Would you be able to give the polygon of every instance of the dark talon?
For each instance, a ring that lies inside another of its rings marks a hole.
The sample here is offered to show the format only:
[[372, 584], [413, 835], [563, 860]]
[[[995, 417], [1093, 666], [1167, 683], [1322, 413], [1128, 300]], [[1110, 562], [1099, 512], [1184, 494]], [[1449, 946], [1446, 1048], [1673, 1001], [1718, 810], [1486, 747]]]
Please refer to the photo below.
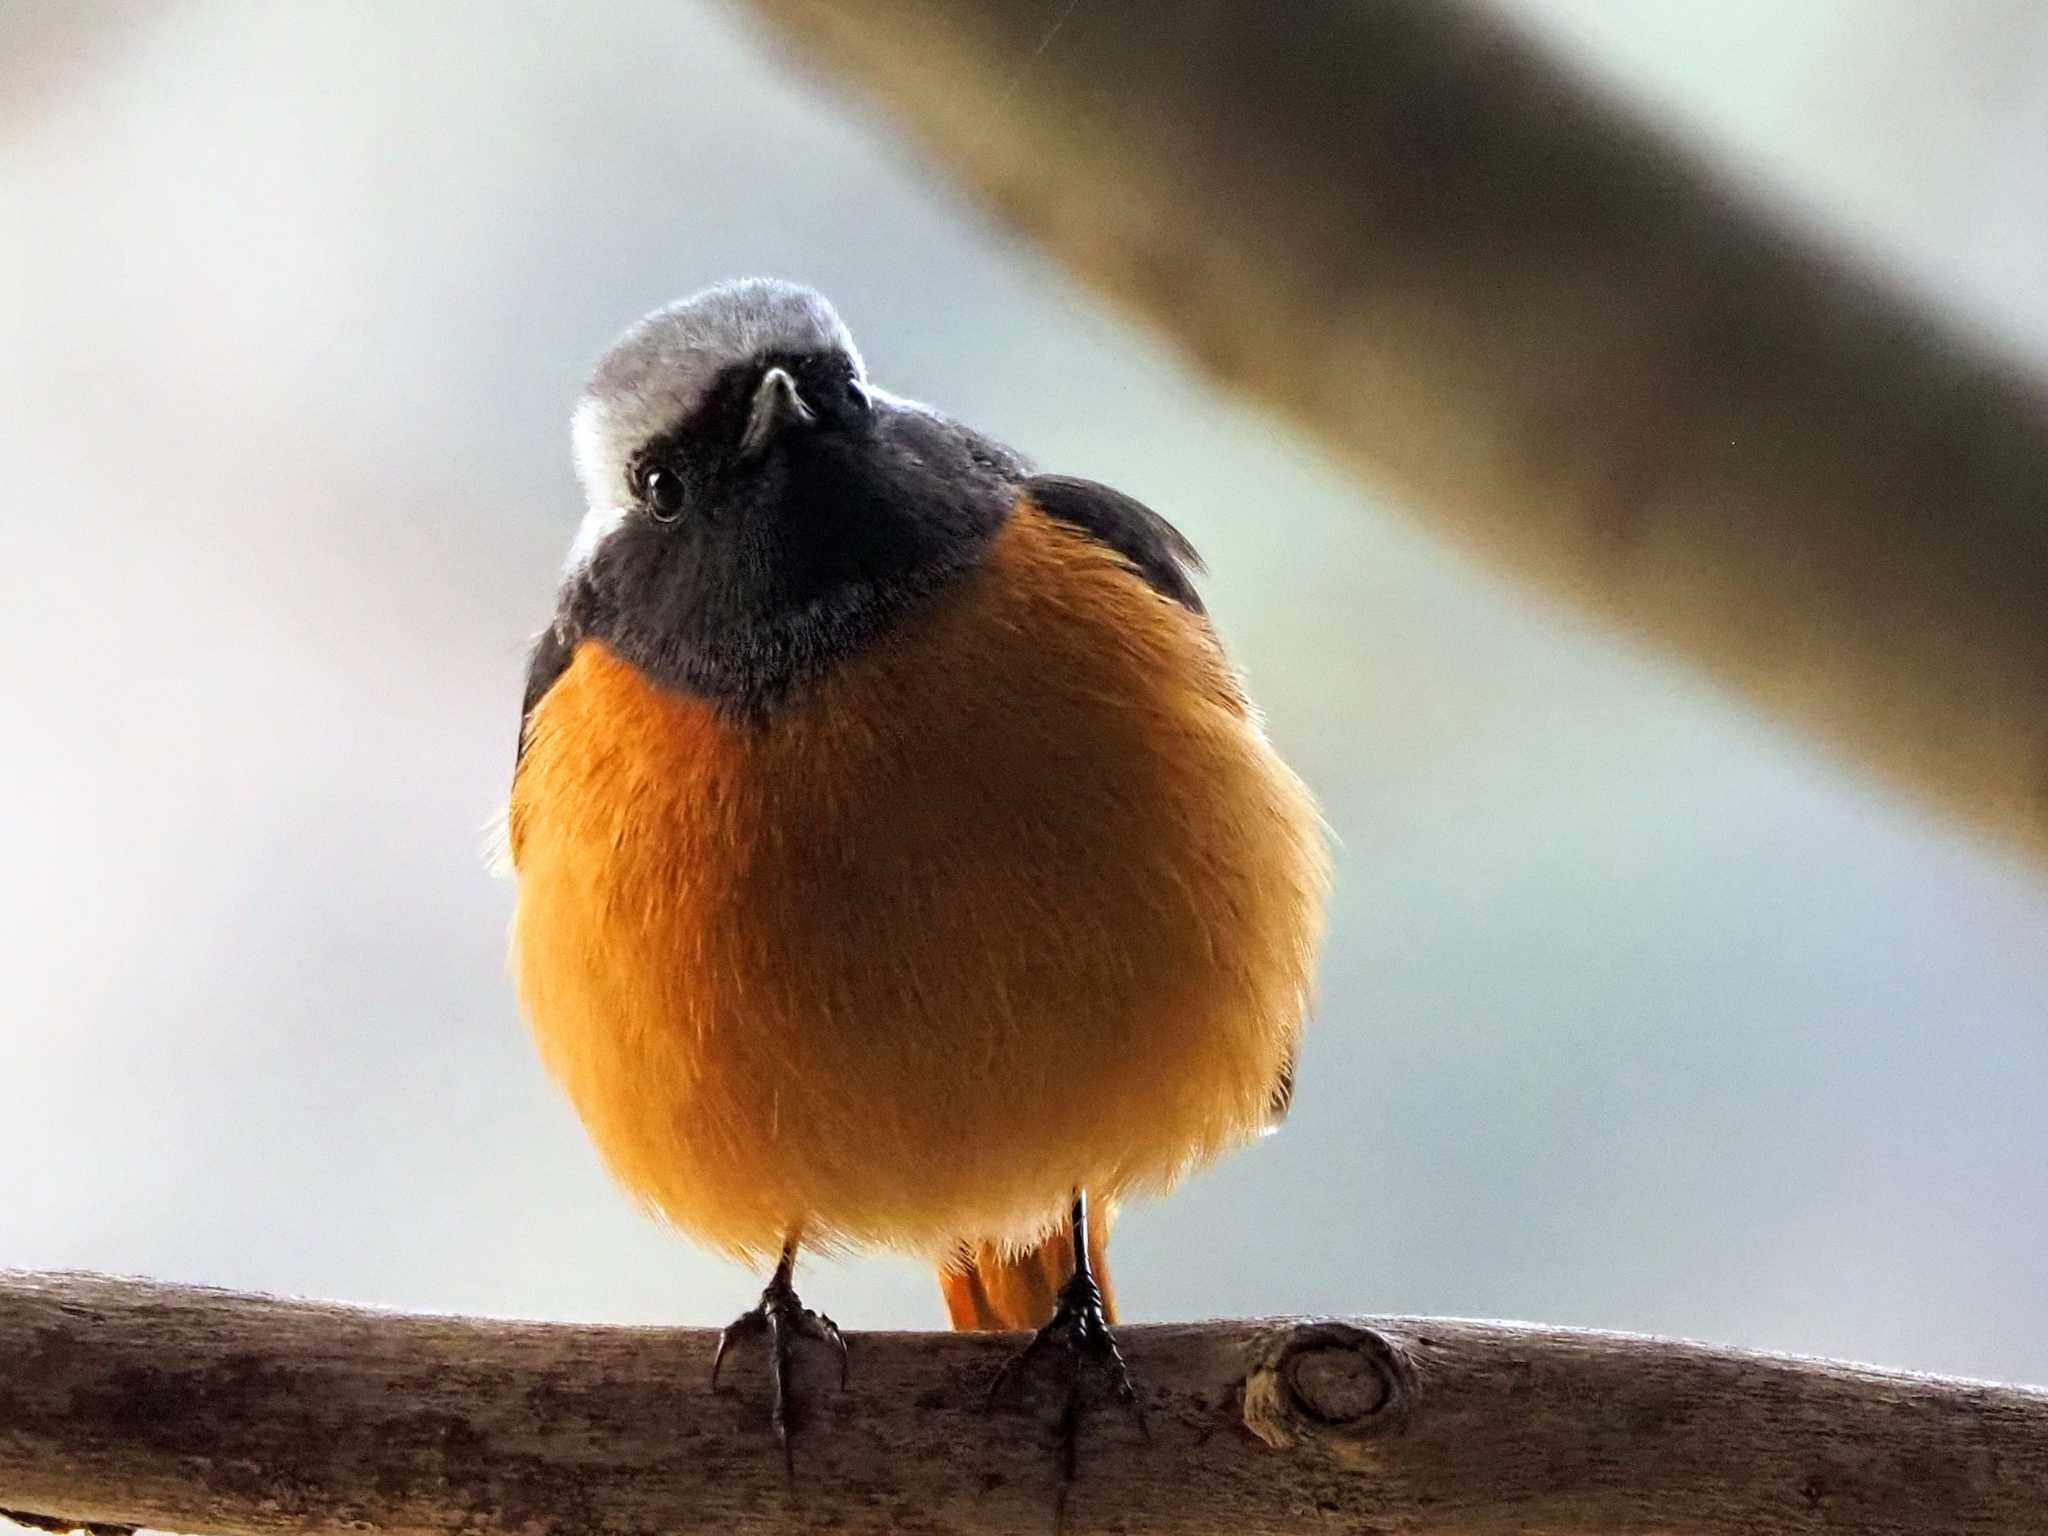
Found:
[[1066, 1390], [1057, 1425], [1055, 1510], [1055, 1531], [1063, 1530], [1068, 1496], [1077, 1474], [1079, 1433], [1084, 1407], [1082, 1387], [1087, 1368], [1093, 1366], [1107, 1376], [1117, 1399], [1129, 1410], [1147, 1444], [1152, 1440], [1140, 1396], [1109, 1325], [1102, 1293], [1086, 1262], [1086, 1198], [1077, 1198], [1073, 1214], [1077, 1269], [1059, 1293], [1053, 1316], [1028, 1342], [1000, 1368], [989, 1387], [983, 1408], [990, 1411], [1011, 1381], [1053, 1344], [1066, 1346]]
[[839, 1386], [843, 1390], [848, 1384], [850, 1377], [850, 1362], [848, 1348], [841, 1332], [828, 1314], [811, 1314], [823, 1330], [820, 1336], [835, 1346], [839, 1354], [840, 1366]]
[[828, 1317], [805, 1308], [791, 1283], [795, 1244], [786, 1248], [780, 1263], [756, 1306], [721, 1330], [710, 1373], [710, 1389], [716, 1391], [724, 1358], [731, 1343], [765, 1333], [769, 1336], [771, 1378], [773, 1391], [770, 1419], [790, 1477], [794, 1476], [792, 1431], [798, 1420], [789, 1381], [789, 1367], [797, 1341], [808, 1339], [832, 1344], [839, 1354], [841, 1389], [849, 1382], [850, 1365], [847, 1346], [838, 1326]]
[[1029, 1342], [1001, 1367], [989, 1387], [984, 1408], [992, 1409], [1008, 1384], [1047, 1348], [1058, 1342], [1065, 1345], [1072, 1359], [1070, 1387], [1078, 1387], [1080, 1368], [1091, 1363], [1102, 1368], [1118, 1400], [1127, 1406], [1149, 1443], [1149, 1429], [1134, 1381], [1107, 1322], [1100, 1290], [1090, 1274], [1078, 1273], [1062, 1288], [1053, 1318], [1037, 1331]]

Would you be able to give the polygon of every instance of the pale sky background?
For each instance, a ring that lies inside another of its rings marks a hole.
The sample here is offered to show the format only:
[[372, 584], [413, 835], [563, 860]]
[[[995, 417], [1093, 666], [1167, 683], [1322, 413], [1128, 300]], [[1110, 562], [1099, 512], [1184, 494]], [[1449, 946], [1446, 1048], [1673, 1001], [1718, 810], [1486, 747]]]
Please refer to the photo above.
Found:
[[[1216, 394], [943, 182], [882, 121], [819, 90], [723, 5], [271, 4], [217, 0], [136, 8], [15, 0], [0, 10], [0, 699], [3, 703], [0, 1266], [91, 1268], [405, 1306], [584, 1319], [724, 1323], [760, 1282], [648, 1224], [612, 1187], [535, 1059], [503, 973], [510, 892], [480, 856], [510, 765], [523, 659], [577, 516], [564, 422], [582, 370], [642, 310], [721, 276], [764, 271], [812, 281], [836, 298], [883, 383], [940, 404], [1058, 470], [1106, 479], [1168, 513], [1210, 556], [1210, 607], [1343, 840], [1340, 897], [1293, 1121], [1278, 1135], [1121, 1225], [1113, 1266], [1133, 1320], [1294, 1311], [1419, 1311], [1640, 1329], [2010, 1380], [2048, 1381], [2048, 878], [1838, 766], [1670, 665], [1465, 561], [1275, 421]], [[1519, 0], [1533, 21], [1780, 203], [2048, 367], [2048, 13], [2031, 0], [1726, 0], [1718, 5]], [[805, 1296], [853, 1328], [939, 1324], [931, 1277], [886, 1257], [809, 1271]]]

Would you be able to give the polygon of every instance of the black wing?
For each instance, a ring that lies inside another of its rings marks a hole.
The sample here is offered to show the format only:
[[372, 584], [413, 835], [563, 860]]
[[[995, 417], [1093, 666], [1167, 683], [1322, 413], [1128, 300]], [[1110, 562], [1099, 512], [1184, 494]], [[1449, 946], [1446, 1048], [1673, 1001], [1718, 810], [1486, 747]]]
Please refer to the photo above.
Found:
[[1058, 476], [1037, 476], [1025, 481], [1024, 492], [1047, 515], [1088, 535], [1122, 555], [1155, 590], [1198, 615], [1207, 615], [1191, 578], [1204, 567], [1194, 546], [1165, 519], [1138, 501], [1104, 485], [1083, 479]]
[[515, 772], [524, 755], [528, 723], [536, 706], [567, 668], [575, 648], [575, 639], [562, 619], [558, 619], [536, 640], [529, 660], [515, 758]]

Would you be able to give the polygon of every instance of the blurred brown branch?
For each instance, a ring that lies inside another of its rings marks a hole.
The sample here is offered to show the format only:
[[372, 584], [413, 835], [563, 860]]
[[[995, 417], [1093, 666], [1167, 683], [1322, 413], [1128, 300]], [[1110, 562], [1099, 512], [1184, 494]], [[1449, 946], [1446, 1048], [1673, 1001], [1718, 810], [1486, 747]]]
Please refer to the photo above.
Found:
[[1048, 37], [1065, 0], [753, 0], [801, 50], [870, 93], [1026, 232], [1107, 294], [1162, 327], [1217, 378], [1282, 410], [1462, 540], [1675, 652], [1864, 763], [2034, 854], [2048, 854], [2048, 399], [2037, 382], [1775, 223], [1654, 132], [1600, 101], [1488, 13], [1454, 0], [1301, 0], [1279, 9], [1224, 0], [1083, 0]]
[[[106, 1278], [0, 1272], [0, 1506], [37, 1522], [231, 1533], [337, 1529], [448, 1533], [499, 1530], [764, 1533], [825, 1524], [840, 1532], [1031, 1533], [1050, 1529], [1055, 1389], [989, 1414], [983, 1391], [1016, 1335], [856, 1334], [849, 1391], [807, 1375], [795, 1482], [788, 1483], [768, 1432], [763, 1372], [742, 1358], [731, 1391], [705, 1389], [713, 1331], [575, 1326], [407, 1315]], [[2048, 1393], [1729, 1352], [1643, 1337], [1422, 1319], [1232, 1322], [1122, 1330], [1133, 1368], [1145, 1384], [1152, 1439], [1144, 1443], [1116, 1410], [1090, 1416], [1069, 1529], [1248, 1536], [1330, 1526], [1423, 1533], [1714, 1533], [1850, 1529], [1876, 1536], [2034, 1532], [2048, 1500]]]

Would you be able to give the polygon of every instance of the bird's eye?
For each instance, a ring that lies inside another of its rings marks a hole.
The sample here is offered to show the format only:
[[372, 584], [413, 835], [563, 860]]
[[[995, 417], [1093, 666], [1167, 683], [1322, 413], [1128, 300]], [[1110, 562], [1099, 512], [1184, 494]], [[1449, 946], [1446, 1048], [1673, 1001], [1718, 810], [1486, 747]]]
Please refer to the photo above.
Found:
[[664, 523], [673, 521], [681, 513], [684, 497], [681, 478], [671, 470], [656, 467], [647, 471], [642, 479], [642, 494], [649, 513], [655, 520]]

